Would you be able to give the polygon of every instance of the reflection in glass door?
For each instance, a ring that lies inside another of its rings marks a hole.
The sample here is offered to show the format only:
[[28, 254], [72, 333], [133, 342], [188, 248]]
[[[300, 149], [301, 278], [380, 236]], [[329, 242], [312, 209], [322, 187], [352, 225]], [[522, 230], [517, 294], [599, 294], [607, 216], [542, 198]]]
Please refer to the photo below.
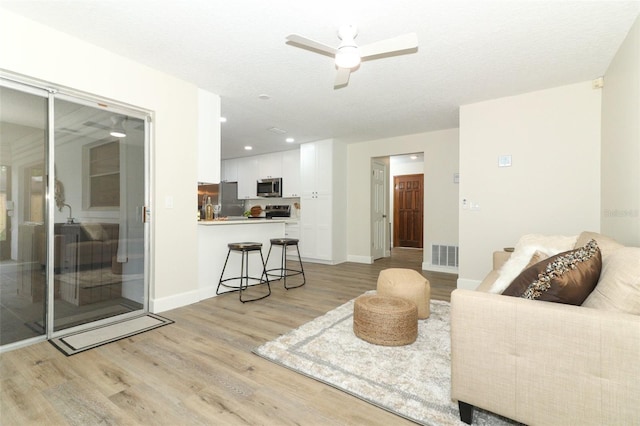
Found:
[[47, 91], [29, 88], [3, 81], [0, 87], [0, 347], [45, 335], [45, 318], [47, 294], [46, 259], [47, 236], [45, 222], [45, 161], [47, 110]]
[[54, 106], [54, 181], [55, 193], [53, 211], [53, 273], [55, 286], [59, 289], [59, 298], [55, 299], [53, 314], [53, 332], [145, 309], [145, 224], [143, 220], [143, 207], [145, 203], [145, 116], [137, 117], [71, 98], [57, 95]]
[[136, 315], [148, 311], [145, 258], [148, 232], [143, 216], [145, 202], [148, 198], [146, 154], [148, 139], [147, 114], [79, 99], [1, 78], [0, 83], [0, 351], [81, 329]]

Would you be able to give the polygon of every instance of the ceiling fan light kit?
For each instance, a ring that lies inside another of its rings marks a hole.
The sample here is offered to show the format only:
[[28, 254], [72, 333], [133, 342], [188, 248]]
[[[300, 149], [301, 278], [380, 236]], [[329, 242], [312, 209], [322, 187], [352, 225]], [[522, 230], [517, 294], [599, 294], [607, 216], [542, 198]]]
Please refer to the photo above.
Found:
[[356, 67], [360, 64], [361, 60], [358, 47], [356, 46], [345, 46], [339, 48], [336, 54], [335, 59], [335, 65], [341, 68], [345, 68], [352, 69]]
[[388, 55], [396, 55], [408, 53], [413, 53], [418, 46], [417, 34], [411, 33], [377, 42], [360, 47], [354, 42], [358, 34], [357, 29], [354, 25], [347, 25], [342, 27], [338, 31], [338, 37], [341, 41], [340, 45], [336, 48], [297, 34], [291, 34], [286, 38], [288, 42], [299, 47], [307, 48], [322, 54], [333, 56], [337, 69], [337, 73], [333, 88], [345, 87], [348, 83], [351, 71], [357, 68], [360, 64], [362, 59], [370, 58], [375, 59]]

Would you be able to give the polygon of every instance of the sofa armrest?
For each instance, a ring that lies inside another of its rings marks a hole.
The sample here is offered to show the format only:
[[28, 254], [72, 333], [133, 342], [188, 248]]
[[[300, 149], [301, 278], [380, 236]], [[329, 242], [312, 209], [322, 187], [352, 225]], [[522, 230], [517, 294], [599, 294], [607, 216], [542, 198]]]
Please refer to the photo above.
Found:
[[467, 403], [527, 424], [628, 424], [638, 417], [637, 401], [640, 396], [640, 327], [640, 316], [548, 302], [534, 301], [488, 293], [458, 289], [451, 293], [451, 347], [452, 399]]
[[502, 251], [497, 251], [493, 252], [493, 270], [497, 271], [508, 261], [512, 254], [512, 252]]
[[480, 291], [487, 292], [499, 276], [498, 271], [511, 256], [511, 252], [501, 251], [495, 251], [493, 254], [493, 269], [481, 282], [476, 289], [476, 291]]

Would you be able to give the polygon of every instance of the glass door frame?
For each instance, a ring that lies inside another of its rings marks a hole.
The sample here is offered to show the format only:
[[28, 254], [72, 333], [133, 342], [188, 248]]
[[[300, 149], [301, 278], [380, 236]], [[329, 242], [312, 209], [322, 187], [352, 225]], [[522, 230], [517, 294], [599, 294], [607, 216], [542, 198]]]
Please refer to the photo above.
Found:
[[[52, 225], [47, 228], [48, 238], [47, 263], [48, 291], [46, 334], [48, 339], [59, 337], [72, 333], [109, 324], [123, 319], [134, 318], [149, 312], [150, 282], [150, 272], [151, 240], [150, 223], [146, 216], [149, 209], [151, 197], [151, 142], [151, 112], [133, 108], [119, 103], [81, 93], [66, 90], [64, 91], [51, 91], [49, 99], [49, 127], [48, 131], [49, 139], [46, 156], [47, 160], [47, 177], [48, 183], [46, 211], [47, 221]], [[144, 202], [142, 208], [141, 217], [144, 227], [144, 292], [142, 309], [120, 314], [115, 316], [56, 331], [54, 329], [54, 290], [54, 228], [55, 202], [51, 196], [55, 183], [54, 165], [55, 161], [55, 99], [74, 103], [136, 118], [143, 120], [145, 129], [144, 142], [144, 174], [145, 178], [144, 193]]]
[[[149, 310], [149, 303], [151, 291], [150, 286], [152, 275], [152, 245], [153, 234], [149, 218], [153, 191], [152, 172], [152, 164], [153, 152], [152, 148], [153, 112], [148, 110], [67, 88], [56, 87], [56, 85], [0, 70], [0, 82], [3, 86], [42, 97], [47, 100], [46, 134], [44, 159], [46, 176], [44, 225], [47, 238], [46, 255], [46, 301], [44, 305], [46, 326], [44, 335], [31, 338], [1, 346], [2, 352], [88, 329], [147, 314]], [[54, 198], [55, 182], [55, 99], [66, 100], [77, 104], [101, 109], [111, 112], [141, 119], [144, 123], [144, 199], [140, 215], [143, 223], [144, 247], [144, 272], [142, 309], [56, 331], [54, 331], [54, 304], [55, 293], [54, 282], [55, 278], [54, 269], [54, 228], [55, 202]]]
[[[51, 95], [51, 91], [41, 85], [31, 83], [4, 73], [0, 73], [0, 86], [23, 93], [41, 98], [48, 103]], [[48, 337], [45, 329], [44, 334], [13, 342], [0, 346], [0, 353], [33, 344], [48, 340]], [[49, 281], [46, 281], [47, 291], [45, 294], [45, 299], [42, 303], [42, 318], [47, 322], [48, 296]], [[45, 210], [43, 220], [44, 228], [46, 233], [48, 222], [46, 207], [48, 199], [46, 184], [44, 188], [45, 196]], [[43, 159], [44, 163], [43, 165], [46, 170], [47, 158], [47, 152], [48, 140], [45, 140], [44, 155]], [[14, 193], [14, 202], [18, 195]], [[47, 123], [43, 123], [46, 127], [48, 124], [48, 119]], [[20, 208], [21, 214], [25, 213]], [[47, 263], [48, 261], [48, 253], [47, 255]]]

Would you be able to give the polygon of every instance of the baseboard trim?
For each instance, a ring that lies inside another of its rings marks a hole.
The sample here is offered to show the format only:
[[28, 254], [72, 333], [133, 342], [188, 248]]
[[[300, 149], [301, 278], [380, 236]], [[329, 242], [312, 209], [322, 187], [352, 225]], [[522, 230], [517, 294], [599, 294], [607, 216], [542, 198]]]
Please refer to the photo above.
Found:
[[458, 268], [450, 267], [446, 267], [430, 264], [432, 263], [423, 262], [422, 265], [422, 270], [430, 271], [434, 272], [438, 272], [454, 274], [458, 274]]
[[480, 280], [476, 280], [464, 279], [459, 278], [457, 281], [457, 288], [460, 289], [475, 290], [481, 282]]
[[174, 309], [196, 303], [201, 300], [199, 289], [191, 291], [157, 299], [151, 299], [149, 303], [149, 311], [153, 313], [160, 313], [169, 310]]
[[364, 256], [352, 255], [348, 255], [347, 260], [347, 261], [357, 263], [372, 264], [374, 260], [372, 256]]

